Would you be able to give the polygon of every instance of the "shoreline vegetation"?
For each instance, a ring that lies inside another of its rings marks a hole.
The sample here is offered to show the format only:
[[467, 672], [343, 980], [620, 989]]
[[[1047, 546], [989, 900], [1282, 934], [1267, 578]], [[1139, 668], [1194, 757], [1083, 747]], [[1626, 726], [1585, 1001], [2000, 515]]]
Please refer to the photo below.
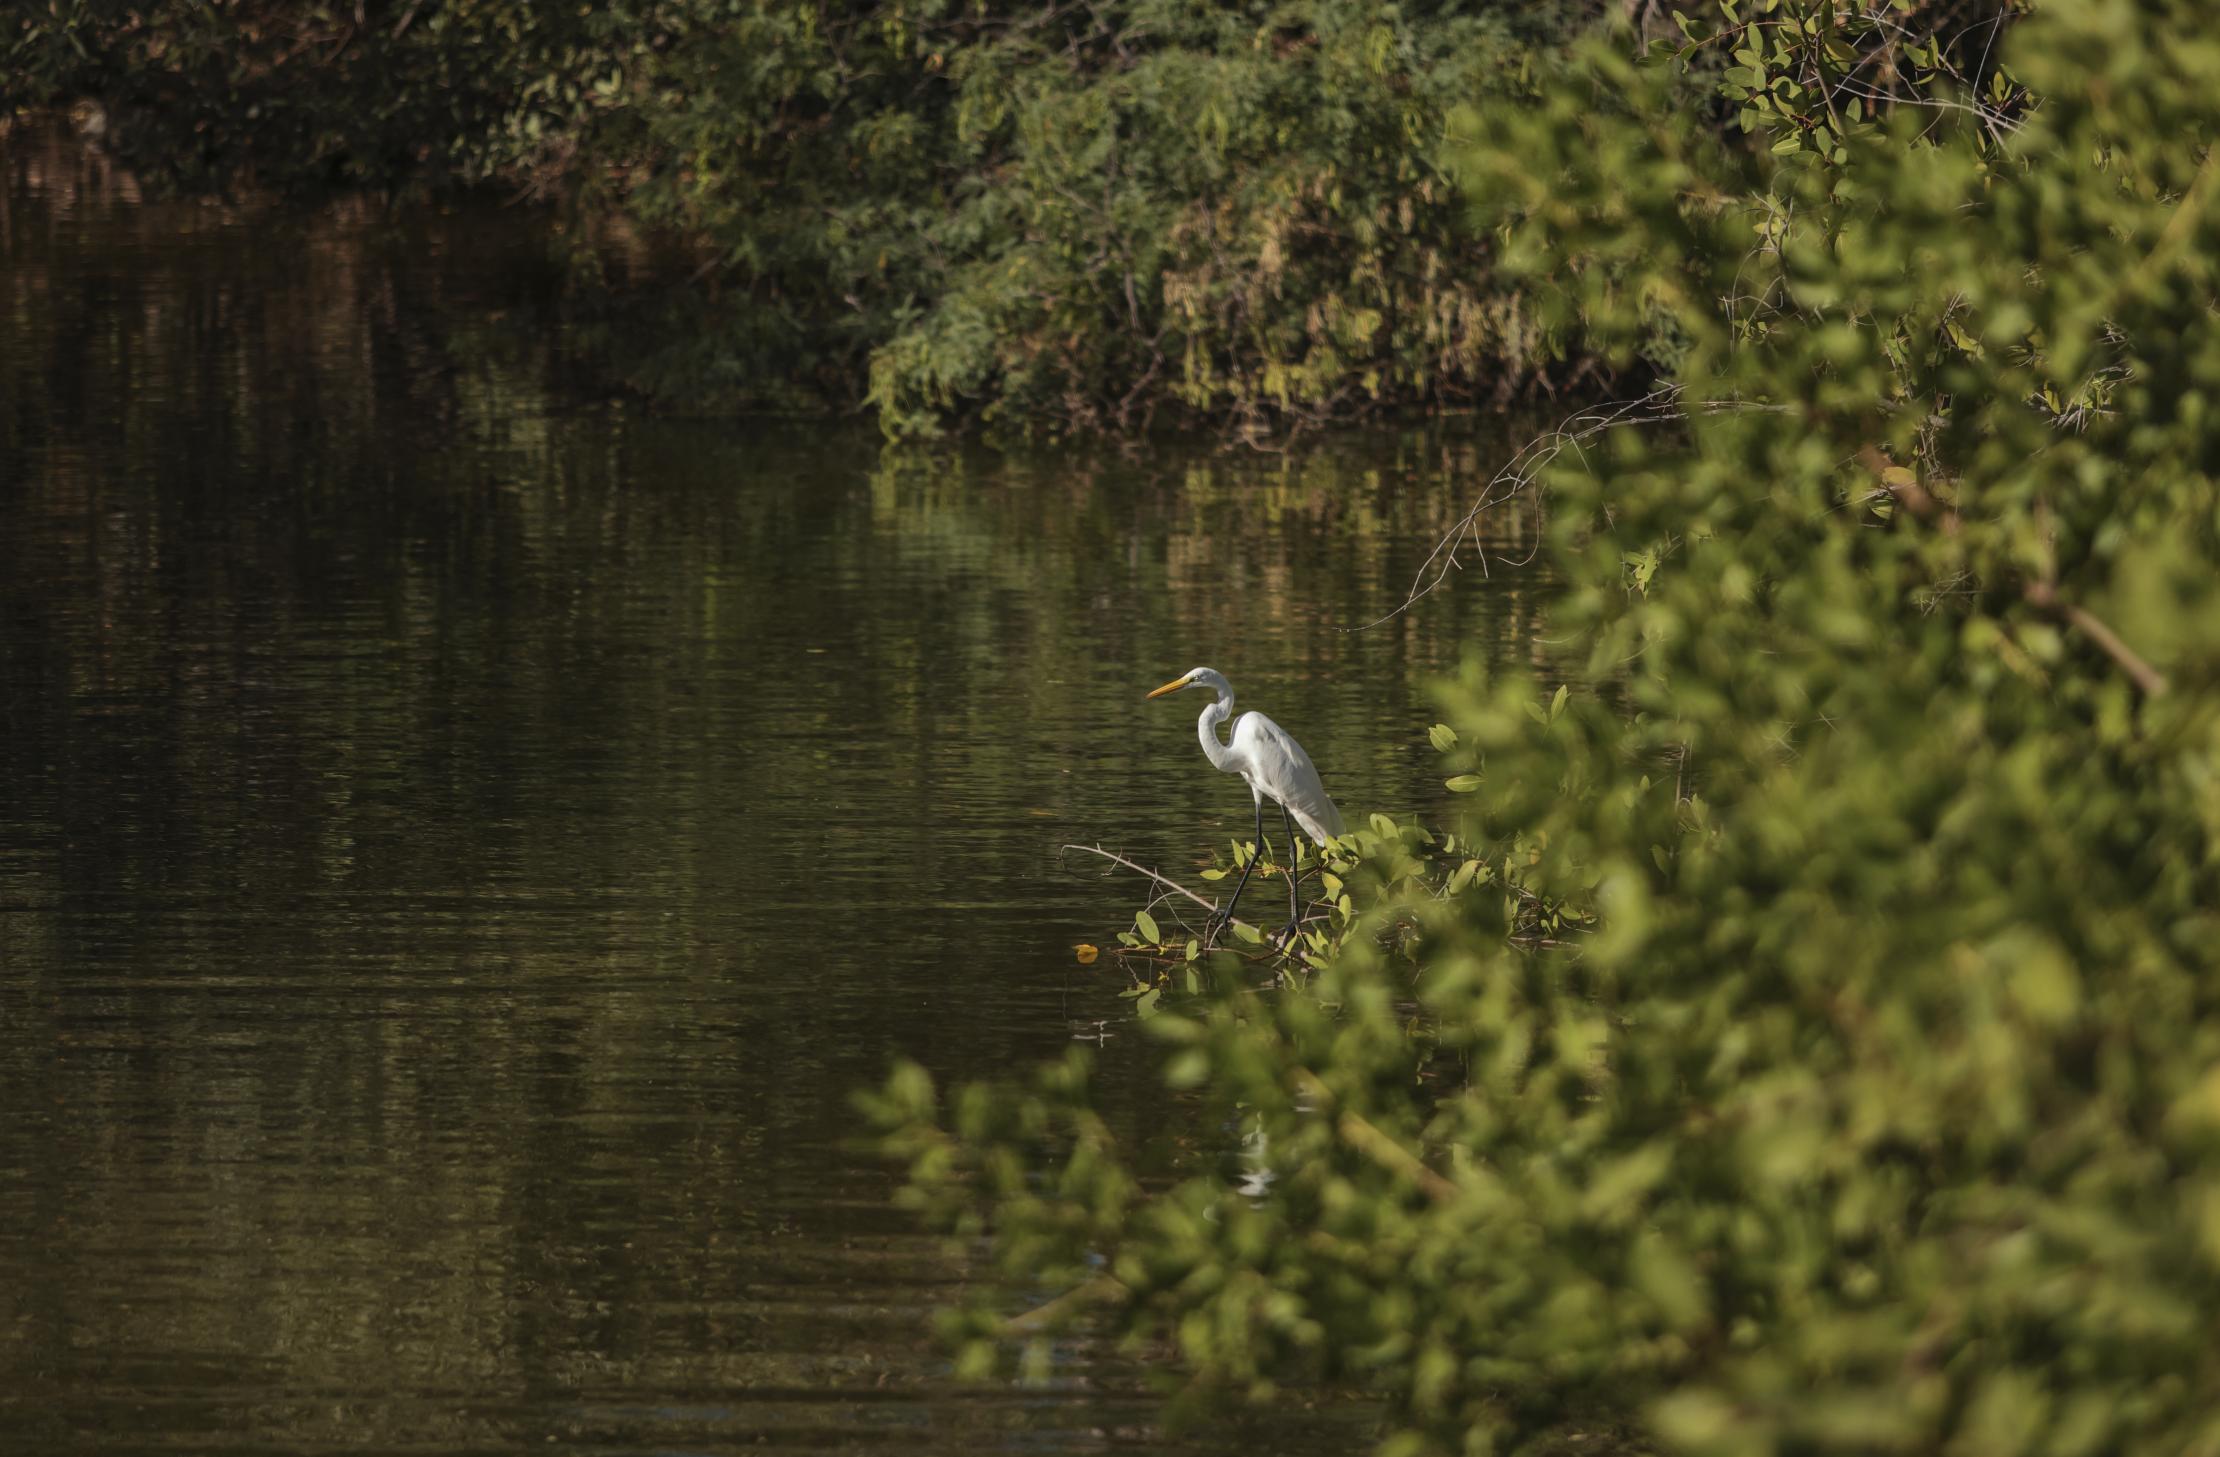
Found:
[[1528, 280], [1505, 277], [1449, 170], [1448, 121], [1459, 106], [1531, 100], [1578, 36], [1625, 29], [1615, 7], [1575, 0], [1384, 7], [1344, 0], [1265, 6], [1180, 3], [864, 4], [642, 0], [614, 6], [550, 7], [514, 0], [313, 5], [238, 3], [32, 8], [0, 23], [0, 66], [16, 103], [59, 108], [151, 185], [195, 192], [257, 187], [291, 195], [363, 190], [421, 200], [477, 191], [550, 203], [578, 318], [618, 383], [685, 411], [871, 412], [894, 439], [977, 425], [1012, 434], [1132, 433], [1166, 425], [1270, 436], [1396, 412], [1487, 409], [1597, 391], [1643, 363], [1589, 351]]

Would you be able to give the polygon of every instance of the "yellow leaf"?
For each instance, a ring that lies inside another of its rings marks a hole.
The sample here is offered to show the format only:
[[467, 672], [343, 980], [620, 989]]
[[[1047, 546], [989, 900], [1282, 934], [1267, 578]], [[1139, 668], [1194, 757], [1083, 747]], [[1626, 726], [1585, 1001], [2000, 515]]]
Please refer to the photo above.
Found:
[[1099, 949], [1095, 945], [1087, 943], [1080, 943], [1075, 946], [1076, 959], [1080, 965], [1091, 965], [1096, 961], [1099, 955]]

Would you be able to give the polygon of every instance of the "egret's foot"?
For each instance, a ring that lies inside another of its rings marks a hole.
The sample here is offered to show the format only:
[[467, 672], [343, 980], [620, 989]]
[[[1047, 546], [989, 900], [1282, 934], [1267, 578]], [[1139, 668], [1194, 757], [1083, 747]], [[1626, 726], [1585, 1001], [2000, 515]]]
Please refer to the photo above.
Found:
[[1293, 954], [1293, 949], [1300, 933], [1300, 917], [1289, 921], [1274, 938], [1276, 948], [1284, 954]]

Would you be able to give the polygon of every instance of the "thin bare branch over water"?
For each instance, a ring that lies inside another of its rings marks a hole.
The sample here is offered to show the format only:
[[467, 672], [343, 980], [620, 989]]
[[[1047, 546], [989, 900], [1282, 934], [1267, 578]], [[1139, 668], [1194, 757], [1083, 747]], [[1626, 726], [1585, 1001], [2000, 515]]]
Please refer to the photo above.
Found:
[[[1704, 401], [1692, 406], [1685, 404], [1683, 388], [1668, 385], [1632, 399], [1609, 401], [1584, 407], [1552, 429], [1527, 441], [1490, 479], [1473, 506], [1439, 539], [1419, 568], [1404, 599], [1379, 618], [1347, 631], [1366, 631], [1392, 620], [1445, 583], [1452, 572], [1464, 570], [1466, 548], [1484, 578], [1491, 575], [1481, 524], [1488, 511], [1526, 492], [1554, 460], [1568, 448], [1578, 452], [1586, 443], [1620, 427], [1672, 424], [1694, 413], [1782, 409], [1776, 405], [1740, 400]], [[1509, 564], [1523, 567], [1532, 554]]]

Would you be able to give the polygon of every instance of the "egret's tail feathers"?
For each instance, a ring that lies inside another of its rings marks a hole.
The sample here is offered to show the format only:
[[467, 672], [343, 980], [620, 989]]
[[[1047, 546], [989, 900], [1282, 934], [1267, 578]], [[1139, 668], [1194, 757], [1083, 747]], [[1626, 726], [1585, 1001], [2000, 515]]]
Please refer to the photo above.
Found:
[[1330, 838], [1337, 837], [1344, 832], [1344, 823], [1338, 810], [1331, 800], [1321, 795], [1314, 804], [1301, 806], [1293, 805], [1287, 806], [1297, 823], [1315, 842], [1323, 844]]

